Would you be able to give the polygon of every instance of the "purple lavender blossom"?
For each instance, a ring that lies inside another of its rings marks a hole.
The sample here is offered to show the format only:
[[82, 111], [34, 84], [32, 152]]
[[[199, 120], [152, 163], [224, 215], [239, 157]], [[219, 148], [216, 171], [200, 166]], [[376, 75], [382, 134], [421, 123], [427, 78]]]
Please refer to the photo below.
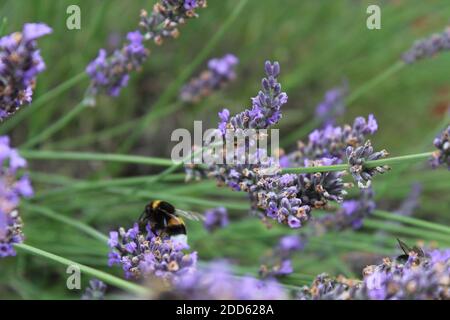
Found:
[[106, 284], [101, 281], [97, 279], [93, 279], [89, 281], [89, 287], [87, 287], [84, 293], [81, 298], [83, 300], [104, 300], [105, 298], [105, 293], [107, 288]]
[[266, 77], [262, 79], [262, 89], [256, 97], [252, 98], [252, 110], [246, 110], [228, 120], [227, 127], [229, 129], [265, 129], [278, 123], [281, 118], [281, 108], [286, 102], [287, 104], [288, 97], [286, 93], [281, 91], [281, 84], [276, 80], [280, 73], [280, 66], [278, 62], [271, 63], [270, 61], [266, 61], [265, 65]]
[[432, 57], [436, 55], [441, 52], [446, 51], [450, 49], [450, 28], [447, 28], [445, 31], [439, 34], [434, 34], [430, 37], [418, 40], [414, 43], [411, 49], [404, 53], [402, 57], [403, 61], [407, 64], [411, 64], [419, 60]]
[[279, 300], [287, 298], [287, 293], [283, 290], [282, 286], [272, 279], [266, 280], [261, 280], [248, 276], [237, 277], [232, 274], [231, 268], [227, 263], [221, 262], [214, 262], [209, 264], [206, 268], [196, 270], [196, 272], [186, 273], [176, 279], [173, 283], [171, 290], [161, 292], [154, 298], [161, 299], [198, 300]]
[[315, 112], [316, 117], [321, 120], [327, 125], [331, 125], [335, 123], [335, 118], [344, 114], [345, 112], [345, 102], [344, 100], [347, 94], [347, 85], [331, 89], [327, 91], [324, 97], [324, 100], [317, 105]]
[[209, 232], [212, 232], [217, 229], [226, 227], [229, 223], [228, 214], [226, 208], [222, 207], [217, 207], [219, 208], [216, 208], [205, 211], [204, 215], [205, 217], [204, 225], [205, 229]]
[[199, 17], [195, 12], [195, 9], [200, 8], [206, 8], [206, 0], [161, 0], [154, 5], [152, 13], [149, 15], [146, 10], [141, 10], [140, 25], [144, 32], [146, 40], [151, 39], [158, 45], [162, 44], [164, 38], [177, 38], [179, 34], [178, 26], [184, 24], [187, 19]]
[[345, 162], [346, 150], [349, 146], [356, 148], [364, 144], [367, 134], [373, 135], [378, 130], [378, 125], [374, 116], [370, 114], [367, 119], [358, 116], [354, 121], [352, 126], [348, 125], [340, 126], [327, 125], [322, 129], [317, 129], [310, 133], [307, 144], [299, 140], [297, 150], [293, 151], [285, 156], [283, 161], [287, 163], [291, 166], [303, 166], [305, 161], [310, 160], [319, 160], [323, 158], [336, 158], [338, 163]]
[[411, 252], [408, 259], [405, 263], [397, 260], [392, 261], [390, 258], [383, 259], [383, 263], [379, 265], [373, 265], [366, 267], [363, 271], [363, 280], [361, 281], [338, 278], [334, 279], [326, 275], [319, 275], [310, 287], [304, 287], [298, 294], [298, 299], [309, 300], [320, 300], [324, 299], [343, 300], [359, 300], [363, 299], [378, 300], [446, 300], [450, 299], [450, 256], [445, 249], [444, 253], [435, 253], [426, 252], [425, 256], [419, 257], [416, 253]]
[[17, 32], [0, 38], [0, 121], [4, 120], [12, 115], [23, 106], [31, 103], [37, 75], [45, 70], [45, 64], [40, 54], [36, 40], [41, 37], [52, 32], [52, 29], [42, 23], [28, 23], [23, 26], [22, 32]]
[[189, 248], [187, 244], [168, 237], [155, 234], [148, 225], [145, 232], [141, 232], [137, 223], [132, 228], [127, 231], [121, 228], [117, 231], [110, 232], [110, 238], [108, 242], [111, 249], [109, 256], [109, 266], [117, 264], [122, 266], [126, 278], [133, 278], [137, 279], [142, 277], [155, 276], [170, 280], [186, 272], [189, 272], [195, 269], [197, 258], [197, 253], [184, 253]]
[[[301, 174], [297, 175], [293, 174], [286, 174], [279, 176], [261, 178], [258, 182], [258, 187], [256, 199], [256, 207], [264, 209], [266, 216], [272, 219], [276, 219], [280, 223], [285, 224], [292, 228], [300, 228], [310, 217], [310, 213], [313, 208], [322, 208], [326, 206], [329, 201], [342, 202], [343, 198], [346, 193], [345, 188], [351, 186], [343, 182], [342, 177], [345, 172], [322, 172], [324, 173]], [[323, 160], [311, 161], [307, 161], [306, 166], [321, 166], [335, 163], [336, 159], [328, 159], [324, 158]]]
[[357, 183], [359, 188], [366, 188], [370, 186], [372, 177], [376, 174], [383, 174], [391, 168], [385, 165], [381, 166], [369, 167], [366, 166], [366, 161], [371, 161], [380, 159], [386, 157], [389, 153], [385, 150], [378, 152], [374, 152], [372, 145], [369, 139], [364, 145], [359, 147], [355, 148], [348, 146], [346, 150], [346, 154], [348, 159], [348, 163], [350, 167], [350, 172]]
[[0, 139], [0, 258], [8, 256], [14, 256], [15, 252], [13, 244], [23, 242], [24, 237], [22, 231], [22, 221], [17, 208], [22, 197], [26, 198], [33, 196], [33, 191], [28, 176], [21, 173], [22, 169], [26, 167], [26, 161], [18, 154], [17, 150], [10, 147], [9, 138], [6, 136], [1, 136]]
[[435, 138], [433, 144], [438, 150], [435, 151], [430, 159], [430, 162], [433, 168], [437, 168], [440, 165], [446, 165], [450, 171], [450, 125], [441, 133]]
[[209, 95], [214, 91], [219, 90], [228, 83], [235, 79], [236, 76], [235, 72], [235, 68], [239, 61], [237, 57], [231, 54], [228, 54], [220, 58], [211, 59], [208, 63], [208, 70], [202, 72], [200, 76], [193, 79], [180, 90], [180, 99], [185, 102], [189, 102], [194, 103]]
[[263, 257], [263, 263], [260, 267], [259, 273], [261, 277], [265, 278], [278, 277], [288, 275], [293, 272], [293, 268], [291, 260], [293, 254], [299, 251], [303, 250], [306, 243], [306, 238], [302, 236], [292, 235], [288, 235], [290, 236], [285, 236], [280, 239], [278, 244], [273, 251]]
[[128, 43], [123, 46], [121, 50], [116, 50], [108, 57], [106, 50], [101, 49], [97, 57], [87, 66], [86, 71], [92, 80], [88, 92], [88, 96], [92, 98], [99, 93], [104, 92], [111, 96], [118, 96], [121, 89], [127, 85], [129, 78], [129, 72], [138, 70], [148, 57], [149, 51], [144, 47], [143, 42], [144, 38], [139, 31], [129, 32], [127, 36]]

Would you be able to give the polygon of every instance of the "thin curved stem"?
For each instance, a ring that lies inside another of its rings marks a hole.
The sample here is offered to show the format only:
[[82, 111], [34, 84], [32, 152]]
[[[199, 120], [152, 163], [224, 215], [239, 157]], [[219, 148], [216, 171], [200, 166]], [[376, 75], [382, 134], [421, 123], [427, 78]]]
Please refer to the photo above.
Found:
[[75, 266], [79, 267], [80, 271], [105, 282], [134, 294], [143, 295], [149, 292], [149, 289], [135, 284], [119, 278], [105, 272], [95, 269], [91, 267], [80, 264], [73, 261], [48, 252], [23, 243], [13, 245], [15, 248], [30, 254], [48, 259], [55, 262], [68, 266]]
[[[432, 152], [428, 152], [424, 153], [421, 153], [402, 156], [394, 157], [370, 161], [365, 162], [365, 167], [370, 168], [385, 165], [390, 165], [394, 164], [414, 162], [421, 161], [428, 159], [432, 154]], [[282, 173], [294, 173], [296, 174], [303, 173], [330, 172], [335, 171], [341, 171], [348, 170], [349, 167], [348, 164], [337, 164], [339, 165], [323, 166], [308, 167], [288, 168], [282, 169]]]
[[49, 218], [71, 226], [76, 228], [98, 240], [106, 244], [109, 238], [103, 234], [95, 229], [77, 220], [62, 215], [57, 213], [50, 209], [45, 207], [34, 205], [22, 202], [21, 207], [26, 210], [34, 212], [45, 216]]
[[172, 160], [163, 158], [128, 155], [116, 154], [101, 153], [79, 152], [60, 151], [20, 150], [20, 154], [27, 159], [56, 160], [85, 161], [97, 161], [118, 162], [133, 163], [138, 164], [159, 166], [168, 167], [174, 164]]
[[54, 134], [60, 130], [89, 106], [82, 101], [69, 111], [65, 116], [61, 118], [53, 124], [39, 134], [35, 136], [23, 144], [21, 147], [26, 148], [30, 148], [49, 138]]

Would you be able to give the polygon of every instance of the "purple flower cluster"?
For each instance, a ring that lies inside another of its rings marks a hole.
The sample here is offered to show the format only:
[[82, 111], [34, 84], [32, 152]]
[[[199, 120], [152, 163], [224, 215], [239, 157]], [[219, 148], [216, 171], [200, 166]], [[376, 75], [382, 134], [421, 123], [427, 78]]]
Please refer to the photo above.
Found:
[[435, 138], [433, 144], [438, 149], [432, 155], [430, 162], [434, 169], [440, 165], [446, 165], [450, 171], [450, 124], [440, 135]]
[[220, 58], [211, 59], [208, 63], [208, 70], [202, 72], [199, 77], [194, 78], [180, 90], [180, 99], [184, 102], [194, 103], [209, 95], [214, 91], [220, 89], [228, 83], [235, 79], [236, 75], [235, 72], [235, 68], [239, 61], [237, 57], [232, 54], [228, 54]]
[[37, 75], [45, 70], [45, 64], [40, 54], [36, 40], [41, 37], [52, 32], [52, 29], [43, 23], [28, 23], [23, 26], [22, 32], [16, 32], [0, 38], [0, 122], [12, 115], [21, 107], [31, 103]]
[[313, 224], [317, 234], [321, 234], [330, 231], [340, 231], [348, 229], [348, 228], [357, 229], [361, 228], [363, 223], [363, 219], [371, 215], [376, 207], [375, 201], [373, 199], [374, 194], [371, 188], [362, 189], [358, 198], [353, 200], [347, 200], [343, 202], [340, 208], [337, 212], [331, 214], [327, 214], [315, 220]]
[[279, 159], [283, 167], [294, 166], [303, 166], [306, 160], [315, 160], [325, 158], [337, 158], [339, 163], [345, 162], [346, 150], [348, 146], [356, 148], [362, 145], [366, 140], [366, 136], [369, 134], [373, 135], [378, 130], [378, 125], [374, 116], [370, 114], [367, 120], [362, 117], [357, 117], [354, 121], [352, 126], [348, 125], [340, 126], [327, 125], [324, 129], [317, 129], [310, 133], [307, 144], [299, 140], [297, 150]]
[[109, 265], [121, 265], [124, 271], [126, 278], [133, 278], [137, 279], [142, 277], [153, 276], [159, 277], [170, 280], [174, 277], [190, 271], [196, 267], [197, 253], [184, 253], [190, 247], [185, 243], [166, 236], [162, 237], [154, 233], [148, 224], [145, 232], [141, 232], [137, 223], [132, 228], [126, 231], [122, 227], [117, 231], [110, 232], [110, 238], [108, 243], [111, 249], [109, 256]]
[[89, 287], [87, 287], [84, 293], [81, 298], [83, 300], [104, 300], [105, 298], [105, 293], [107, 288], [106, 284], [101, 281], [97, 279], [93, 279], [89, 281]]
[[266, 256], [264, 258], [264, 262], [261, 266], [259, 272], [263, 278], [284, 276], [289, 274], [293, 272], [293, 266], [292, 268], [291, 258], [294, 253], [304, 249], [306, 242], [304, 236], [290, 235], [281, 238], [276, 248]]
[[186, 273], [179, 277], [173, 282], [173, 286], [170, 291], [163, 291], [153, 298], [161, 299], [202, 300], [277, 300], [286, 299], [287, 295], [282, 286], [272, 279], [266, 280], [261, 280], [248, 276], [237, 277], [232, 274], [230, 266], [226, 263], [222, 262], [214, 262], [203, 268], [191, 273]]
[[205, 229], [209, 232], [212, 232], [217, 229], [226, 227], [229, 223], [228, 214], [226, 208], [222, 207], [217, 207], [219, 208], [216, 208], [205, 211], [204, 215], [205, 219], [204, 224]]
[[335, 118], [345, 113], [345, 98], [347, 94], [347, 86], [346, 85], [339, 87], [333, 88], [326, 92], [325, 96], [323, 101], [319, 103], [316, 107], [315, 113], [316, 117], [325, 123], [325, 125], [330, 125], [335, 122]]
[[446, 51], [450, 49], [450, 28], [447, 28], [445, 31], [439, 34], [434, 34], [426, 39], [417, 40], [414, 44], [411, 49], [404, 53], [402, 57], [403, 61], [408, 64], [411, 64], [419, 60], [432, 57], [441, 52]]
[[1, 136], [0, 139], [0, 258], [8, 256], [14, 256], [15, 252], [13, 244], [23, 242], [24, 237], [22, 231], [22, 222], [17, 208], [22, 197], [32, 197], [33, 191], [28, 176], [21, 174], [20, 170], [26, 167], [26, 161], [19, 154], [16, 149], [10, 148], [9, 138], [6, 136]]
[[[257, 183], [258, 187], [256, 194], [256, 207], [264, 209], [266, 216], [272, 219], [276, 219], [279, 223], [286, 224], [292, 228], [300, 228], [310, 217], [310, 213], [313, 208], [324, 208], [329, 201], [342, 202], [343, 198], [346, 193], [345, 189], [351, 185], [344, 183], [342, 177], [346, 172], [317, 172], [319, 173], [295, 174], [287, 174], [270, 177], [261, 178]], [[323, 158], [322, 160], [312, 161], [306, 161], [306, 167], [315, 166], [331, 165], [336, 163], [336, 159], [331, 159]]]
[[262, 89], [256, 97], [252, 98], [252, 106], [251, 110], [246, 110], [230, 118], [230, 112], [226, 109], [219, 113], [220, 120], [219, 127], [224, 133], [226, 129], [265, 129], [278, 123], [281, 118], [281, 108], [286, 102], [287, 104], [288, 97], [286, 93], [281, 91], [281, 84], [276, 80], [280, 73], [280, 66], [278, 62], [271, 63], [270, 61], [266, 61], [265, 66], [266, 77], [262, 79]]
[[374, 152], [372, 145], [369, 139], [364, 145], [354, 148], [352, 146], [348, 146], [346, 150], [346, 154], [350, 168], [349, 170], [357, 184], [359, 188], [367, 188], [370, 186], [372, 177], [376, 174], [383, 174], [390, 169], [387, 165], [382, 166], [368, 167], [366, 165], [366, 161], [371, 161], [380, 159], [386, 157], [389, 153], [385, 150], [378, 152]]
[[207, 3], [206, 0], [161, 0], [154, 5], [152, 13], [149, 15], [146, 10], [141, 10], [140, 25], [144, 31], [145, 37], [147, 39], [151, 39], [158, 45], [162, 44], [164, 38], [177, 38], [179, 34], [178, 25], [184, 24], [187, 19], [199, 17], [195, 12], [195, 9], [200, 8], [205, 8]]
[[355, 300], [359, 299], [382, 300], [450, 300], [450, 250], [441, 251], [437, 250], [433, 250], [426, 253], [424, 257], [417, 256], [417, 253], [411, 252], [407, 261], [405, 262], [388, 258], [383, 259], [383, 263], [379, 265], [373, 265], [366, 267], [363, 271], [363, 281], [349, 280], [341, 278], [335, 279], [323, 274], [317, 277], [311, 287], [304, 287], [298, 294], [298, 299], [315, 300], [329, 299], [338, 300]]
[[129, 80], [129, 74], [131, 71], [138, 70], [148, 57], [149, 51], [144, 47], [143, 42], [144, 38], [139, 31], [129, 32], [127, 36], [128, 43], [123, 46], [120, 50], [116, 50], [108, 57], [106, 50], [101, 49], [97, 57], [87, 66], [86, 71], [91, 79], [91, 84], [87, 94], [91, 97], [103, 92], [111, 96], [118, 96], [122, 87], [126, 86]]

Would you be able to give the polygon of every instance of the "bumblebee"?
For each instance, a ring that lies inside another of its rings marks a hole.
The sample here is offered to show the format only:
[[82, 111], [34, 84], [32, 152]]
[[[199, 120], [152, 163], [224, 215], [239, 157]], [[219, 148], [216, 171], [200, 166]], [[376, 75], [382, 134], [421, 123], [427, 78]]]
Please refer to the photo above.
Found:
[[188, 219], [197, 221], [204, 220], [202, 216], [196, 213], [183, 211], [175, 208], [173, 205], [165, 201], [159, 200], [155, 200], [147, 204], [139, 219], [138, 224], [141, 232], [145, 232], [146, 226], [149, 224], [152, 230], [161, 236], [168, 236], [172, 238], [182, 238], [186, 241], [187, 233], [185, 224], [181, 216], [182, 216]]

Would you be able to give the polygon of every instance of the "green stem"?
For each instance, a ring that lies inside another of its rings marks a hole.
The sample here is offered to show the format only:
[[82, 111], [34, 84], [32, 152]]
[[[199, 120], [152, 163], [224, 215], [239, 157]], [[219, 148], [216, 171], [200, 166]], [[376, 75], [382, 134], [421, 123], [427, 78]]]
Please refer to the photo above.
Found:
[[27, 253], [48, 259], [55, 262], [68, 266], [78, 266], [81, 272], [83, 272], [104, 282], [122, 289], [134, 294], [143, 295], [149, 292], [149, 290], [143, 287], [130, 282], [124, 280], [102, 271], [95, 269], [91, 267], [80, 264], [68, 259], [59, 256], [34, 247], [23, 243], [19, 244], [14, 244], [15, 248], [23, 251]]
[[73, 119], [77, 116], [84, 110], [89, 107], [82, 101], [73, 108], [63, 117], [57, 121], [52, 125], [25, 143], [20, 147], [25, 148], [30, 148], [49, 138], [54, 134], [60, 130]]
[[20, 206], [26, 210], [41, 214], [49, 218], [60, 222], [74, 227], [91, 236], [94, 238], [99, 240], [104, 243], [107, 243], [108, 237], [91, 227], [77, 220], [59, 214], [48, 208], [40, 206], [28, 204], [23, 201]]
[[7, 23], [7, 17], [3, 17], [1, 22], [0, 25], [0, 37], [2, 37], [3, 36], [6, 29]]
[[450, 244], [450, 237], [441, 233], [437, 233], [424, 230], [420, 228], [407, 227], [398, 225], [388, 224], [386, 222], [379, 220], [366, 219], [364, 222], [364, 227], [365, 227], [377, 230], [384, 230], [394, 234], [404, 234], [416, 237], [420, 239], [425, 239], [433, 241], [438, 241], [448, 245]]
[[87, 73], [83, 72], [62, 83], [56, 87], [48, 91], [37, 99], [30, 105], [22, 109], [16, 114], [12, 117], [7, 120], [0, 128], [0, 134], [3, 134], [11, 130], [24, 120], [39, 110], [45, 105], [52, 99], [58, 96], [84, 80], [87, 79]]
[[242, 10], [249, 0], [242, 0], [238, 2], [233, 11], [221, 27], [208, 42], [206, 46], [198, 53], [194, 60], [190, 62], [184, 70], [180, 74], [174, 82], [172, 82], [159, 98], [150, 111], [143, 119], [141, 123], [137, 125], [131, 135], [127, 138], [125, 143], [119, 148], [120, 152], [126, 153], [134, 144], [141, 134], [149, 124], [153, 113], [165, 108], [169, 104], [171, 99], [178, 93], [179, 89], [191, 76], [198, 67], [209, 55], [225, 34], [228, 28], [232, 26], [234, 21], [239, 17]]
[[400, 222], [412, 225], [429, 229], [436, 231], [445, 233], [450, 235], [450, 227], [443, 225], [438, 224], [410, 217], [379, 210], [376, 210], [372, 215], [379, 218], [391, 220]]
[[27, 159], [56, 160], [61, 160], [82, 161], [86, 160], [91, 161], [99, 161], [118, 162], [133, 163], [147, 165], [162, 166], [166, 167], [171, 166], [174, 164], [170, 159], [151, 157], [127, 155], [116, 154], [100, 153], [79, 152], [59, 151], [52, 151], [20, 150], [20, 154]]
[[[432, 154], [432, 152], [423, 153], [401, 156], [388, 158], [370, 161], [365, 162], [365, 167], [370, 168], [386, 165], [414, 162], [421, 161], [429, 158]], [[288, 168], [282, 169], [282, 173], [309, 173], [324, 172], [341, 171], [348, 170], [348, 164], [337, 164], [339, 165], [324, 166], [308, 167]]]
[[351, 93], [347, 98], [345, 102], [348, 106], [360, 97], [360, 96], [364, 95], [367, 91], [372, 90], [376, 86], [381, 83], [400, 70], [406, 65], [403, 61], [398, 61], [389, 68], [380, 74], [358, 88]]

